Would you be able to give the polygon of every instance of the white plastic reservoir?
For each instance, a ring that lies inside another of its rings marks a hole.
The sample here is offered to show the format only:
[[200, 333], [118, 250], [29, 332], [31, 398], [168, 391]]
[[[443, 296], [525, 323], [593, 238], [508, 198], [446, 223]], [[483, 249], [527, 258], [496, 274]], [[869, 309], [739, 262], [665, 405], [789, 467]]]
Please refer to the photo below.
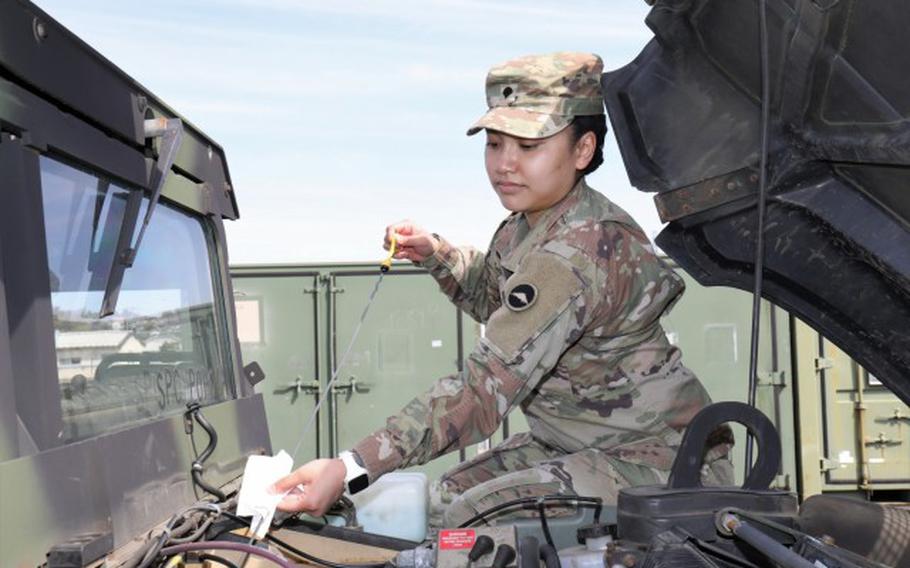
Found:
[[380, 477], [377, 482], [361, 492], [350, 497], [356, 506], [358, 523], [362, 525], [365, 532], [372, 533], [419, 542], [425, 538], [428, 521], [428, 481], [425, 473], [413, 472], [393, 472]]
[[561, 568], [604, 568], [604, 552], [612, 540], [612, 536], [603, 536], [596, 538], [588, 538], [585, 545], [564, 549], [559, 551], [559, 555]]

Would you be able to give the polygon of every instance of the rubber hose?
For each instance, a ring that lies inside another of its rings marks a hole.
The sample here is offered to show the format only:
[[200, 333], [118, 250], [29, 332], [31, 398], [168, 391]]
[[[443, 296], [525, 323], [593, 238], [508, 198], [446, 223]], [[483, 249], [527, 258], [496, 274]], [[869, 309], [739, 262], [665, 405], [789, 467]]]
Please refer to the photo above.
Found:
[[540, 544], [536, 537], [528, 535], [520, 538], [518, 543], [519, 557], [519, 568], [540, 568]]
[[546, 544], [540, 547], [540, 558], [544, 561], [546, 568], [560, 568], [560, 560], [556, 549], [548, 544]]

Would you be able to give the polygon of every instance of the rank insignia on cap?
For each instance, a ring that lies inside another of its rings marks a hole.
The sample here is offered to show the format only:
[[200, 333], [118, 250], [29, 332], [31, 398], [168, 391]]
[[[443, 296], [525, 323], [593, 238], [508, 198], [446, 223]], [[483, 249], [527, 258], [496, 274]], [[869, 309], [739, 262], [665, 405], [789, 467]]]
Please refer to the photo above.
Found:
[[518, 284], [507, 293], [507, 304], [510, 310], [518, 312], [525, 310], [531, 307], [535, 302], [537, 295], [537, 290], [532, 284]]

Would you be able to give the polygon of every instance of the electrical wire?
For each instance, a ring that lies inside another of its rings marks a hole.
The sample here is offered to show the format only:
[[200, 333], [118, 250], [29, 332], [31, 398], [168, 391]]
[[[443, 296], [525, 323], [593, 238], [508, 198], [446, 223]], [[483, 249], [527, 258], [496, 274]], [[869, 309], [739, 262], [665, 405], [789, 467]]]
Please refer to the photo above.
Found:
[[541, 526], [546, 542], [555, 549], [555, 545], [550, 532], [545, 509], [545, 501], [543, 498], [539, 498], [537, 504]]
[[244, 552], [266, 559], [283, 568], [294, 568], [293, 564], [277, 555], [269, 551], [242, 543], [227, 541], [204, 541], [206, 542], [187, 543], [170, 546], [165, 548], [160, 551], [160, 555], [169, 556], [186, 552], [209, 550], [222, 550]]
[[[754, 281], [750, 351], [748, 404], [752, 407], [756, 407], [757, 385], [757, 367], [760, 327], [760, 312], [764, 265], [764, 239], [767, 184], [767, 167], [769, 148], [768, 134], [770, 107], [770, 80], [768, 48], [767, 7], [767, 0], [759, 0], [760, 55], [761, 63], [761, 145], [759, 194], [757, 208], [758, 218], [757, 222], [756, 251], [754, 267]], [[754, 439], [751, 434], [747, 434], [745, 453], [745, 476], [747, 479], [752, 469]], [[777, 330], [771, 330], [772, 334]]]
[[[195, 439], [195, 435], [194, 430], [192, 427], [192, 422], [190, 422], [189, 435], [194, 456], [194, 462], [198, 461], [199, 455], [198, 447]], [[198, 487], [195, 482], [194, 478], [192, 486], [194, 494], [197, 501], [201, 499], [199, 494]]]
[[150, 545], [145, 549], [145, 554], [141, 556], [141, 560], [138, 565], [138, 568], [148, 568], [160, 554], [161, 550], [171, 535], [175, 526], [177, 521], [181, 517], [175, 514], [168, 522], [165, 527], [161, 532], [157, 540], [150, 541]]
[[467, 528], [471, 526], [475, 523], [506, 509], [529, 504], [537, 506], [539, 501], [565, 502], [572, 502], [579, 506], [592, 506], [595, 510], [595, 522], [599, 522], [603, 504], [602, 498], [594, 497], [563, 495], [549, 495], [540, 497], [526, 497], [514, 499], [491, 507], [477, 514], [461, 524], [458, 528]]
[[197, 540], [202, 537], [214, 521], [215, 517], [210, 517], [199, 526], [191, 535], [180, 538], [171, 538], [169, 542], [173, 544], [181, 544], [187, 542], [192, 542]]
[[[210, 525], [222, 513], [222, 506], [214, 503], [204, 503], [196, 504], [173, 516], [167, 522], [157, 538], [151, 537], [152, 531], [150, 531], [148, 540], [133, 556], [120, 566], [120, 568], [147, 568], [159, 556], [158, 552], [168, 543], [180, 543], [201, 538]], [[197, 528], [197, 522], [193, 519], [188, 518], [189, 513], [198, 511], [216, 513], [204, 522]], [[191, 536], [184, 536], [195, 527], [196, 529]], [[233, 505], [230, 501], [227, 505]]]

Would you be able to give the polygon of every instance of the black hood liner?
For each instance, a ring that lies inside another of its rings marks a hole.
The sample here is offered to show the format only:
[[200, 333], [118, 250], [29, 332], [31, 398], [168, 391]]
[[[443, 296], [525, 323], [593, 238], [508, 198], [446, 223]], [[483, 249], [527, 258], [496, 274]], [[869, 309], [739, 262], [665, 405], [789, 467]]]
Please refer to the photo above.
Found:
[[[851, 355], [904, 401], [910, 405], [910, 118], [910, 2], [900, 0], [767, 0], [771, 83], [769, 179], [766, 219], [765, 297], [796, 314]], [[656, 36], [632, 63], [603, 77], [608, 111], [631, 183], [643, 191], [654, 192], [658, 211], [668, 225], [656, 239], [659, 246], [702, 284], [731, 286], [751, 291], [753, 281], [760, 139], [760, 75], [759, 6], [758, 0], [656, 0], [646, 21]]]

